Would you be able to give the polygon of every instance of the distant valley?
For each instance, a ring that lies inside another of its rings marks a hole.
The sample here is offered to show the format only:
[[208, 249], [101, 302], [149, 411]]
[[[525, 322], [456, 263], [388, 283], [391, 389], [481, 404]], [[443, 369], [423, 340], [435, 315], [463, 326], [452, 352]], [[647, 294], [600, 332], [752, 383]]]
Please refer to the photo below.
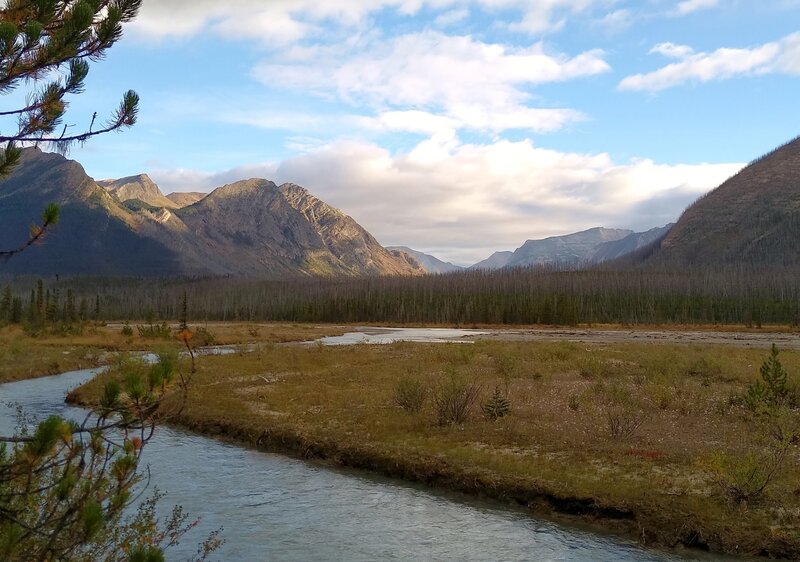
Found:
[[427, 273], [445, 273], [467, 269], [478, 270], [496, 270], [506, 268], [549, 266], [571, 269], [593, 265], [617, 259], [637, 251], [663, 238], [674, 225], [669, 224], [663, 227], [654, 228], [645, 232], [597, 227], [582, 232], [527, 241], [514, 251], [498, 251], [487, 258], [468, 267], [461, 267], [441, 260], [434, 256], [405, 247], [391, 247], [391, 249], [406, 252], [416, 259]]

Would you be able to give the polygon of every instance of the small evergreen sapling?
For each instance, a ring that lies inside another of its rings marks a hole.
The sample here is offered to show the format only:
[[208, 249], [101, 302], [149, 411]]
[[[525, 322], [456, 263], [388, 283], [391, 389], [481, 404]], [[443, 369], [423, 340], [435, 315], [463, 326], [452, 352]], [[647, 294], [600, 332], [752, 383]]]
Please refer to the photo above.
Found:
[[749, 386], [745, 395], [744, 400], [748, 408], [755, 412], [765, 409], [771, 409], [781, 407], [795, 407], [795, 402], [793, 388], [789, 381], [788, 374], [781, 364], [777, 347], [773, 344], [771, 349], [770, 356], [765, 360], [760, 369], [761, 380], [758, 380]]
[[504, 393], [502, 393], [499, 385], [497, 385], [492, 395], [487, 401], [482, 404], [482, 410], [486, 418], [493, 421], [504, 417], [510, 413], [511, 409], [511, 405], [510, 401]]

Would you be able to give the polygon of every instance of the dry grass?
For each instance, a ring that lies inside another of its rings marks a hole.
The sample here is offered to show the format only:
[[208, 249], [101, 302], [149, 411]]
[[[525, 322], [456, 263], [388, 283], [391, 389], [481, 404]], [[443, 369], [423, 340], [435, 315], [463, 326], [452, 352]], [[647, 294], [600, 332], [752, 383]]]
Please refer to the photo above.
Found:
[[[82, 334], [64, 335], [46, 332], [35, 336], [29, 335], [18, 326], [0, 327], [0, 383], [51, 375], [73, 370], [95, 367], [108, 362], [108, 352], [141, 351], [154, 350], [161, 346], [172, 344], [174, 340], [158, 340], [143, 338], [139, 335], [135, 325], [131, 326], [133, 335], [127, 336], [122, 333], [123, 324], [113, 323], [108, 325], [85, 324]], [[339, 335], [348, 331], [343, 327], [280, 323], [255, 324], [245, 323], [212, 323], [202, 325], [214, 336], [214, 344], [229, 345], [256, 343], [266, 344], [313, 340], [325, 336]]]
[[[347, 348], [262, 346], [256, 353], [204, 358], [180, 424], [210, 433], [224, 433], [255, 445], [323, 458], [410, 479], [527, 504], [532, 507], [592, 516], [654, 543], [702, 545], [729, 553], [763, 553], [794, 558], [800, 556], [800, 471], [795, 450], [760, 504], [731, 506], [720, 490], [709, 462], [716, 455], [745, 456], [755, 448], [763, 433], [737, 399], [756, 377], [765, 354], [762, 350], [636, 344], [597, 346], [562, 343], [480, 342], [473, 345], [400, 343], [387, 346], [356, 346]], [[482, 388], [482, 394], [464, 424], [440, 426], [433, 400], [426, 400], [419, 412], [405, 411], [396, 404], [398, 381], [409, 378], [422, 381], [432, 391], [453, 376]], [[499, 384], [511, 401], [511, 414], [496, 421], [486, 421], [478, 407]], [[782, 353], [783, 366], [800, 381], [800, 352]], [[609, 411], [629, 424], [631, 431], [613, 429]]]
[[8, 382], [56, 374], [67, 371], [96, 367], [103, 362], [103, 346], [98, 345], [98, 339], [88, 335], [84, 338], [57, 339], [51, 338], [34, 338], [24, 334], [21, 329], [8, 327], [0, 329], [0, 383]]

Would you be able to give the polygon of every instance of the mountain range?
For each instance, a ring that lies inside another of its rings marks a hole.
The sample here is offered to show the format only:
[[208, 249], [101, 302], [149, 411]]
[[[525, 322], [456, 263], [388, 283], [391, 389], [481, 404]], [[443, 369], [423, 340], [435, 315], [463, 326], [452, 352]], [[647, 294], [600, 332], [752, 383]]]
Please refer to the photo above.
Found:
[[[673, 223], [644, 232], [635, 232], [631, 230], [613, 229], [598, 227], [571, 234], [527, 241], [514, 251], [497, 251], [489, 257], [469, 267], [469, 269], [493, 270], [507, 268], [542, 266], [555, 266], [567, 268], [573, 268], [601, 263], [619, 258], [637, 251], [663, 237], [672, 228]], [[425, 262], [419, 261], [425, 268]]]
[[[49, 203], [56, 202], [62, 207], [62, 220], [43, 245], [2, 263], [6, 273], [75, 274], [123, 276], [192, 276], [225, 275], [273, 277], [296, 275], [415, 275], [458, 271], [464, 268], [404, 246], [382, 247], [374, 237], [347, 215], [311, 195], [305, 188], [291, 183], [279, 185], [264, 179], [249, 179], [222, 186], [209, 194], [197, 192], [165, 195], [146, 174], [95, 182], [76, 161], [28, 147], [14, 173], [0, 181], [0, 239], [9, 249], [23, 244], [32, 224]], [[800, 152], [800, 136], [755, 161], [688, 208], [676, 223], [644, 232], [599, 227], [567, 235], [527, 241], [514, 251], [497, 252], [469, 269], [494, 269], [551, 265], [574, 268], [607, 262], [618, 267], [682, 267], [742, 264], [764, 267], [800, 266]]]
[[293, 275], [415, 275], [424, 273], [419, 264], [406, 254], [387, 250], [349, 216], [317, 199], [302, 187], [292, 184], [277, 185], [264, 179], [250, 179], [221, 187], [206, 196], [165, 197], [147, 175], [95, 182], [77, 162], [33, 148], [26, 148], [15, 172], [0, 182], [0, 240], [11, 247], [23, 243], [30, 228], [47, 204], [55, 202], [62, 206], [61, 222], [42, 245], [3, 263], [5, 273], [72, 274], [125, 276], [226, 275], [273, 277]]

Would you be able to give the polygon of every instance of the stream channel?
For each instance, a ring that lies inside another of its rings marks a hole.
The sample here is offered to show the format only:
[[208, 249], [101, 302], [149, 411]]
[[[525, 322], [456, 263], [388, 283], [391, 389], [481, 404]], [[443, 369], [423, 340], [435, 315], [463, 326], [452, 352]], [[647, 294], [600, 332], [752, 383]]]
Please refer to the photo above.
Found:
[[[214, 560], [249, 561], [332, 560], [361, 561], [385, 560], [588, 561], [596, 562], [708, 560], [724, 560], [699, 553], [668, 553], [645, 549], [631, 541], [534, 517], [526, 511], [355, 471], [341, 470], [250, 449], [162, 425], [144, 451], [142, 466], [149, 465], [152, 475], [150, 486], [167, 493], [160, 506], [166, 510], [176, 503], [203, 520], [178, 547], [168, 550], [168, 560], [184, 560], [194, 554], [204, 535], [223, 526], [224, 546], [212, 556]], [[82, 420], [86, 411], [63, 403], [68, 390], [88, 380], [103, 369], [94, 369], [0, 385], [0, 436], [14, 433], [16, 420], [14, 403], [36, 420], [55, 414]], [[322, 344], [381, 343], [400, 340], [423, 341], [450, 341], [476, 334], [470, 330], [371, 329], [337, 338], [322, 338]]]

